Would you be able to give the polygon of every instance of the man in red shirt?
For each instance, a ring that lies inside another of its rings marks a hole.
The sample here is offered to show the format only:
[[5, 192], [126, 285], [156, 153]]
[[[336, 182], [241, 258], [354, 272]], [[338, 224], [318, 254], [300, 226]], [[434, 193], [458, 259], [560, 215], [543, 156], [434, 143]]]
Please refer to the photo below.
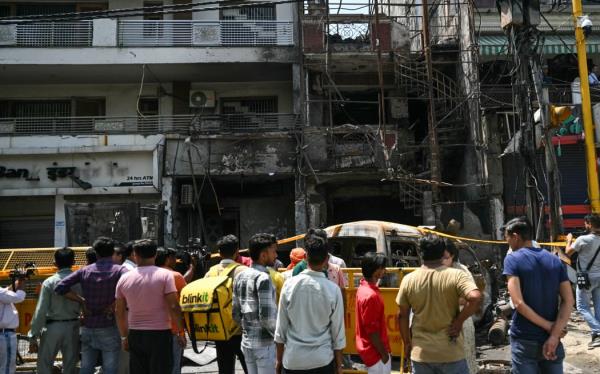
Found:
[[357, 291], [356, 298], [356, 346], [363, 363], [367, 366], [369, 374], [391, 374], [391, 353], [384, 316], [384, 303], [377, 285], [378, 281], [385, 275], [386, 256], [369, 251], [364, 257], [361, 263], [363, 278]]

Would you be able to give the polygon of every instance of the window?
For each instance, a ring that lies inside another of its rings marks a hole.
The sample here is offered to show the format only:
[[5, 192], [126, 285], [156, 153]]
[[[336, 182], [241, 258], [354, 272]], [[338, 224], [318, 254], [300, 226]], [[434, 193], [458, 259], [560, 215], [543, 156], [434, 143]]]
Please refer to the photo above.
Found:
[[3, 5], [1, 6], [0, 7], [0, 17], [7, 17], [11, 16], [11, 6], [7, 5]]
[[55, 101], [14, 101], [12, 104], [11, 116], [19, 118], [28, 117], [67, 117], [71, 116], [71, 101], [66, 101], [59, 100]]
[[222, 9], [220, 13], [220, 20], [235, 20], [239, 21], [248, 20], [263, 21], [276, 19], [275, 5], [261, 5], [263, 6], [244, 7], [238, 8]]
[[138, 109], [140, 113], [144, 116], [154, 116], [159, 114], [159, 102], [158, 98], [140, 98], [139, 103]]
[[47, 117], [51, 118], [58, 117], [85, 116], [104, 116], [106, 107], [105, 98], [76, 98], [72, 99], [44, 100], [6, 100], [0, 101], [0, 116], [5, 118], [10, 117], [22, 118], [31, 117]]
[[277, 96], [271, 97], [235, 98], [225, 98], [221, 99], [221, 113], [225, 115], [224, 122], [224, 128], [232, 130], [238, 130], [278, 128], [278, 119], [276, 115], [269, 116], [267, 115], [256, 115], [258, 114], [277, 113], [278, 105]]
[[269, 97], [237, 98], [225, 98], [221, 99], [221, 112], [224, 114], [251, 113], [277, 113], [277, 96], [271, 96]]
[[66, 132], [72, 131], [81, 132], [89, 131], [93, 126], [93, 119], [75, 118], [82, 117], [105, 116], [105, 98], [75, 98], [73, 99], [41, 100], [8, 100], [0, 101], [0, 118], [18, 118], [15, 121], [16, 131], [21, 133]]
[[140, 118], [138, 118], [138, 130], [151, 131], [158, 131], [159, 123], [160, 121], [158, 117], [159, 113], [159, 98], [140, 98], [138, 107], [139, 113], [143, 116]]
[[69, 13], [77, 11], [76, 4], [52, 4], [36, 3], [34, 4], [17, 4], [16, 9], [16, 16], [43, 15], [47, 15], [61, 13]]
[[157, 12], [161, 9], [146, 9], [149, 7], [162, 6], [164, 2], [160, 1], [146, 1], [143, 3], [144, 9], [144, 14], [143, 19], [146, 20], [163, 20], [163, 15], [161, 12]]
[[228, 45], [269, 45], [276, 44], [277, 40], [277, 28], [275, 22], [263, 22], [276, 20], [275, 5], [263, 5], [259, 6], [225, 9], [220, 10], [220, 19], [223, 21], [233, 21], [231, 22], [222, 22], [221, 39], [222, 43]]
[[73, 99], [75, 111], [75, 116], [105, 116], [106, 104], [104, 98], [77, 98]]

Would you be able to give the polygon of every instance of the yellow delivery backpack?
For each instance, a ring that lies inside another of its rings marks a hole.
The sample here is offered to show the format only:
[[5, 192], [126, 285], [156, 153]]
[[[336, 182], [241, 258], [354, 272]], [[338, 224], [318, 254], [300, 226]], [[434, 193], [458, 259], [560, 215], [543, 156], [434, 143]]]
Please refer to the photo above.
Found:
[[227, 269], [222, 275], [203, 278], [190, 283], [182, 289], [180, 299], [181, 308], [194, 350], [198, 353], [196, 341], [228, 341], [232, 336], [240, 333], [240, 328], [232, 317], [233, 289], [233, 273], [238, 264]]

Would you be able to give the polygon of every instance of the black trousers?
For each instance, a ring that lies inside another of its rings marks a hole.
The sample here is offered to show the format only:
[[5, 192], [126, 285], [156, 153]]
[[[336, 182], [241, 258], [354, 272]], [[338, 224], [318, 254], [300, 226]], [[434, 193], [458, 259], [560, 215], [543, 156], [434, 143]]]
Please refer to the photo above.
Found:
[[164, 374], [171, 373], [173, 368], [173, 355], [172, 342], [173, 336], [171, 330], [129, 330], [129, 334], [128, 338], [130, 357], [129, 361], [130, 369], [130, 374]]
[[242, 335], [236, 335], [227, 341], [217, 341], [215, 342], [219, 374], [233, 374], [235, 371], [235, 359], [237, 355], [243, 369], [244, 373], [248, 374], [243, 354], [241, 350], [241, 345]]
[[331, 374], [336, 372], [335, 369], [335, 360], [328, 365], [323, 367], [313, 369], [305, 370], [291, 370], [284, 368], [283, 370], [283, 374]]

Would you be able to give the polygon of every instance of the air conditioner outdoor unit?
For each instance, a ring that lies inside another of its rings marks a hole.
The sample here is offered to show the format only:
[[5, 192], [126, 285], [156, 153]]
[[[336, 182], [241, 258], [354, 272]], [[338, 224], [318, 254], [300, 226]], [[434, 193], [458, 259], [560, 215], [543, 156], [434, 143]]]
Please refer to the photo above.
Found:
[[215, 96], [215, 91], [201, 90], [203, 91], [190, 91], [189, 100], [189, 106], [192, 108], [214, 108], [216, 103]]
[[185, 205], [189, 206], [193, 204], [194, 193], [193, 192], [193, 186], [190, 184], [183, 184], [182, 186], [181, 184], [180, 199], [180, 203], [183, 207]]

